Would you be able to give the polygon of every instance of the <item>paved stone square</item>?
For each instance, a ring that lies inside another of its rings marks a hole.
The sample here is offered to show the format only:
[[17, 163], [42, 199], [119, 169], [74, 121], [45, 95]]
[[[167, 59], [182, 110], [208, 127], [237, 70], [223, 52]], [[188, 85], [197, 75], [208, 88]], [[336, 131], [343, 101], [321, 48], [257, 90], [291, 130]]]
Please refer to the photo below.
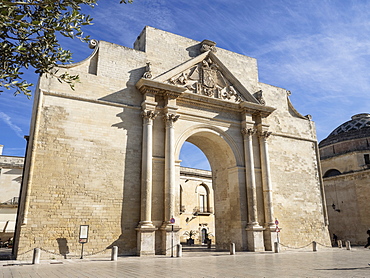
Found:
[[233, 256], [225, 252], [185, 252], [181, 258], [160, 256], [156, 257], [119, 257], [117, 262], [110, 261], [109, 257], [65, 260], [41, 261], [40, 265], [32, 265], [30, 261], [0, 261], [0, 277], [6, 278], [41, 277], [53, 278], [66, 277], [148, 277], [370, 277], [370, 250], [362, 247], [356, 247], [351, 250], [335, 248], [323, 248], [315, 252], [308, 250], [283, 251], [279, 253], [267, 252], [256, 253], [250, 252], [240, 252]]

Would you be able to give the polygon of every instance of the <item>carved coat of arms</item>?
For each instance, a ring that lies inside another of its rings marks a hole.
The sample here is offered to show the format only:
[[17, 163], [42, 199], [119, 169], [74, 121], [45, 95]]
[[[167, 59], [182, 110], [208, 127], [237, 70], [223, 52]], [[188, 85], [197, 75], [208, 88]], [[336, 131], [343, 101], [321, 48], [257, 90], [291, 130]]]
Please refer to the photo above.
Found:
[[182, 73], [176, 77], [171, 78], [168, 82], [174, 84], [178, 84], [185, 85], [188, 89], [194, 93], [204, 95], [211, 97], [238, 102], [240, 102], [241, 98], [232, 85], [223, 75], [216, 64], [209, 57], [197, 65], [193, 67], [186, 72]]

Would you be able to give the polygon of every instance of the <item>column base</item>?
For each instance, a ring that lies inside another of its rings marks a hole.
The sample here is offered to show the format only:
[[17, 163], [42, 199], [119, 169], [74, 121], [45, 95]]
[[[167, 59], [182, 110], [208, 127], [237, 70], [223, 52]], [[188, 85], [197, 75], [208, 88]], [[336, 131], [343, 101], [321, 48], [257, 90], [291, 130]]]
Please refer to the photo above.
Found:
[[155, 254], [155, 231], [158, 230], [151, 222], [149, 223], [140, 222], [139, 226], [136, 228], [137, 232], [137, 255], [142, 256], [154, 256]]
[[265, 229], [263, 233], [264, 234], [264, 238], [265, 250], [268, 251], [273, 251], [274, 249], [274, 243], [277, 242], [277, 238], [276, 227], [274, 224], [266, 224], [265, 227]]
[[256, 252], [265, 251], [264, 240], [263, 233], [265, 229], [261, 226], [260, 226], [256, 223], [250, 223], [252, 224], [248, 224], [246, 229], [247, 235], [247, 247], [248, 251], [252, 251]]
[[162, 249], [161, 251], [162, 255], [172, 256], [176, 256], [176, 245], [180, 243], [179, 230], [182, 229], [178, 226], [173, 225], [166, 223], [164, 223], [161, 227], [160, 229], [162, 234]]

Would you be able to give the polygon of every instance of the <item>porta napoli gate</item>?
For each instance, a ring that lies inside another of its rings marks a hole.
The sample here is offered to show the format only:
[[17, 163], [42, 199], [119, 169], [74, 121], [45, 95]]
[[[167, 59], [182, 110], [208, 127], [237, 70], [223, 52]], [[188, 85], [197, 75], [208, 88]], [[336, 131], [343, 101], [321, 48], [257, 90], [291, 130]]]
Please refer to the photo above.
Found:
[[[81, 80], [74, 91], [51, 76], [42, 75], [35, 96], [35, 102], [22, 186], [14, 243], [14, 253], [18, 260], [31, 257], [29, 250], [38, 247], [54, 252], [68, 250], [70, 257], [80, 253], [80, 244], [77, 239], [80, 225], [89, 225], [89, 243], [84, 248], [90, 254], [118, 245], [120, 254], [134, 255], [170, 254], [172, 246], [177, 244], [184, 232], [178, 224], [184, 217], [180, 216], [180, 168], [179, 153], [185, 141], [195, 144], [203, 151], [211, 165], [215, 220], [216, 248], [227, 249], [230, 242], [235, 242], [237, 250], [261, 251], [270, 250], [275, 239], [274, 220], [278, 218], [283, 228], [280, 239], [286, 245], [299, 247], [313, 241], [330, 244], [323, 186], [319, 166], [319, 156], [314, 124], [309, 117], [300, 115], [290, 102], [287, 90], [259, 82], [256, 59], [215, 47], [215, 43], [207, 40], [199, 42], [147, 26], [135, 42], [133, 49], [102, 41], [95, 45], [95, 51], [85, 60], [59, 70], [79, 75]], [[52, 255], [44, 253], [46, 259]]]
[[[170, 218], [179, 219], [179, 190], [178, 181], [180, 172], [179, 155], [182, 146], [185, 141], [191, 142], [200, 148], [208, 158], [212, 169], [215, 192], [215, 205], [217, 244], [217, 249], [227, 249], [231, 242], [236, 242], [236, 249], [253, 251], [272, 250], [275, 234], [274, 220], [267, 139], [271, 133], [265, 119], [276, 109], [265, 105], [260, 91], [254, 96], [241, 84], [217, 57], [213, 43], [209, 41], [202, 41], [203, 53], [183, 64], [153, 79], [149, 62], [144, 77], [137, 82], [136, 86], [143, 95], [142, 111], [143, 123], [141, 197], [141, 219], [137, 229], [137, 246], [139, 255], [170, 254], [172, 245], [171, 236], [173, 230], [175, 235], [174, 246], [179, 242], [179, 225], [170, 223]], [[259, 217], [257, 202], [263, 203], [263, 218]], [[163, 193], [163, 203], [156, 200]], [[164, 153], [158, 153], [157, 149], [163, 149]], [[262, 194], [256, 187], [262, 187]], [[159, 147], [164, 141], [165, 147]]]

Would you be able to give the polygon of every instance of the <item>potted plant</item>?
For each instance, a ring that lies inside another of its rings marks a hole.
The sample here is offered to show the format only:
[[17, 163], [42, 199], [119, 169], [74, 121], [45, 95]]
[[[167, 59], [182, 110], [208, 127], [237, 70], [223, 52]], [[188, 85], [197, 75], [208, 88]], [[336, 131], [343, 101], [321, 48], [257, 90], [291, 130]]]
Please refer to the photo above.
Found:
[[196, 235], [197, 231], [195, 230], [189, 230], [191, 231], [186, 231], [185, 230], [184, 235], [188, 235], [190, 237], [187, 240], [187, 245], [193, 245], [194, 243], [194, 238], [193, 240], [192, 236]]

